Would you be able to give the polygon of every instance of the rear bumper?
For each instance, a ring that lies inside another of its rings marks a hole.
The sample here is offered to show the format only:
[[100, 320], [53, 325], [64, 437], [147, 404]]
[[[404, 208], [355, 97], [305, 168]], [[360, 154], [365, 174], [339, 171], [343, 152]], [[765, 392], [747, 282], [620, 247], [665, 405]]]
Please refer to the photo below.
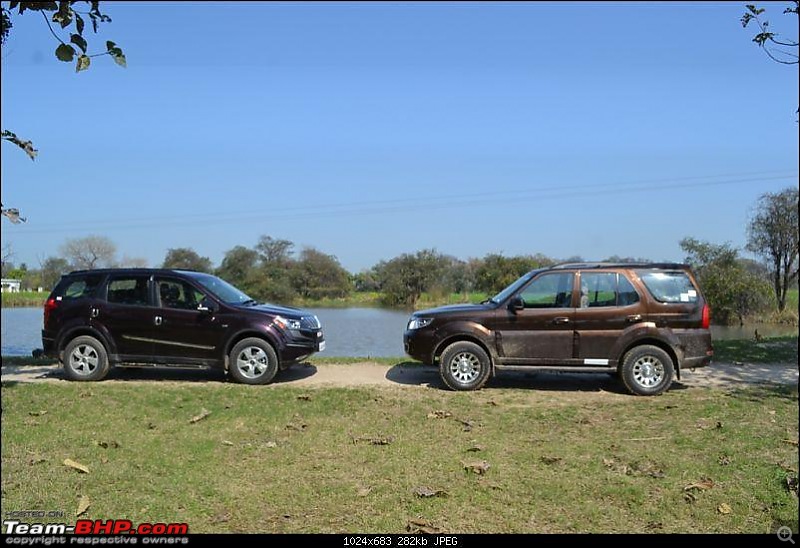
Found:
[[42, 354], [44, 357], [55, 358], [59, 358], [58, 351], [55, 338], [51, 336], [48, 332], [42, 330]]
[[682, 365], [682, 368], [693, 368], [702, 367], [710, 365], [712, 360], [712, 356], [702, 356], [700, 357], [684, 358]]

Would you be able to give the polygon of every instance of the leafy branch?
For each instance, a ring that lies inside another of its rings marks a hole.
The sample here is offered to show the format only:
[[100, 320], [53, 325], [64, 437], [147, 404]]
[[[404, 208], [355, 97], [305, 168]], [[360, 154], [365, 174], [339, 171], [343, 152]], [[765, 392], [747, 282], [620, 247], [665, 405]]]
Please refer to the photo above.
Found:
[[[10, 9], [18, 9], [18, 14], [22, 15], [26, 11], [40, 11], [51, 33], [59, 43], [55, 51], [55, 55], [60, 61], [67, 62], [76, 61], [76, 73], [90, 68], [91, 58], [108, 55], [120, 66], [126, 67], [126, 58], [121, 48], [111, 41], [106, 41], [106, 51], [99, 53], [87, 54], [88, 42], [84, 36], [85, 22], [84, 16], [88, 16], [95, 34], [100, 23], [110, 23], [112, 18], [100, 12], [98, 1], [84, 1], [91, 6], [88, 12], [73, 10], [73, 5], [79, 2], [75, 0], [56, 2], [22, 2], [14, 1], [10, 2]], [[62, 30], [66, 28], [69, 33], [68, 42], [58, 35], [51, 22], [59, 25]], [[52, 12], [51, 17], [47, 14]], [[68, 28], [73, 25], [73, 29]]]
[[14, 144], [20, 148], [29, 156], [31, 160], [35, 160], [38, 150], [33, 147], [33, 143], [29, 140], [24, 140], [20, 138], [14, 133], [7, 130], [2, 130], [2, 139]]
[[[744, 29], [753, 21], [758, 27], [760, 32], [756, 34], [752, 41], [759, 45], [767, 55], [771, 59], [777, 63], [789, 65], [798, 64], [799, 60], [797, 54], [785, 48], [797, 48], [799, 44], [796, 40], [786, 39], [781, 37], [776, 33], [771, 31], [769, 27], [769, 21], [762, 19], [761, 15], [765, 12], [765, 8], [759, 8], [752, 4], [745, 5], [747, 10], [740, 20]], [[793, 14], [797, 16], [800, 11], [800, 0], [793, 0], [793, 6], [787, 7], [782, 14]], [[779, 46], [781, 48], [771, 48], [766, 46], [771, 45]]]

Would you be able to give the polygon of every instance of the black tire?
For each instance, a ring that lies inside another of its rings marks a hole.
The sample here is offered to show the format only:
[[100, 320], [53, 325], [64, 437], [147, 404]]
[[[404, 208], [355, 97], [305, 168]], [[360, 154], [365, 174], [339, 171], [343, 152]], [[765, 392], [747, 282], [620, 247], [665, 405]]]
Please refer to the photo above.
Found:
[[232, 377], [239, 383], [255, 385], [266, 384], [273, 380], [278, 371], [279, 365], [276, 353], [272, 346], [263, 339], [253, 337], [244, 339], [234, 346], [229, 356], [229, 371]]
[[675, 371], [673, 361], [667, 352], [658, 347], [650, 345], [642, 345], [633, 348], [625, 355], [621, 368], [621, 377], [627, 389], [633, 394], [645, 396], [661, 394], [667, 390], [673, 381]]
[[473, 342], [461, 341], [449, 345], [440, 356], [440, 375], [444, 383], [453, 390], [464, 391], [480, 389], [489, 379], [491, 372], [491, 361], [489, 356], [483, 348]]
[[83, 335], [72, 339], [65, 348], [64, 353], [63, 369], [67, 378], [73, 381], [101, 381], [107, 374], [110, 367], [107, 352], [103, 344], [97, 339], [91, 336]]

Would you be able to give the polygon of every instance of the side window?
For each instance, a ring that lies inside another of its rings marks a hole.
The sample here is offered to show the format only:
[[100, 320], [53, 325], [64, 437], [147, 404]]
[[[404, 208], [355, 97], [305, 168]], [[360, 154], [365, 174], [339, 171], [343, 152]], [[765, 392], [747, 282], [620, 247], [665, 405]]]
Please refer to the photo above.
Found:
[[639, 302], [640, 298], [638, 294], [629, 280], [624, 275], [620, 274], [618, 277], [618, 306], [627, 306]]
[[140, 276], [115, 277], [109, 281], [107, 291], [107, 301], [110, 303], [141, 306], [149, 306], [148, 285], [148, 276]]
[[524, 289], [520, 295], [524, 301], [525, 308], [566, 308], [571, 307], [574, 275], [573, 273], [560, 273], [556, 274], [547, 274], [539, 277], [534, 280]]
[[580, 297], [580, 308], [603, 307], [616, 306], [617, 298], [617, 273], [590, 273], [582, 272], [580, 279], [581, 292]]
[[78, 278], [68, 279], [63, 282], [63, 287], [60, 287], [55, 291], [57, 300], [71, 300], [92, 297], [96, 290], [102, 279], [102, 275], [89, 275]]
[[161, 307], [167, 308], [191, 310], [195, 310], [205, 295], [186, 282], [179, 280], [160, 278], [156, 280], [159, 298]]
[[665, 272], [661, 271], [642, 272], [640, 276], [647, 289], [658, 301], [666, 303], [695, 303], [698, 299], [698, 294], [696, 289], [686, 273], [681, 271]]
[[582, 272], [580, 279], [580, 308], [625, 306], [639, 302], [639, 296], [628, 279], [623, 275], [615, 273], [600, 273]]

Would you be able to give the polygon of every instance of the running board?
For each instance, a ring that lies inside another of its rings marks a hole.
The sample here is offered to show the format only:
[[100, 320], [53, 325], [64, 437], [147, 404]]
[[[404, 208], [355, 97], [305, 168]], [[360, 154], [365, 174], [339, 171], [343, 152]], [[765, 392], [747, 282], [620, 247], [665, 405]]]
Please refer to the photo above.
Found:
[[499, 371], [523, 371], [528, 372], [551, 371], [565, 373], [606, 373], [616, 371], [616, 366], [609, 366], [605, 367], [595, 366], [564, 366], [542, 365], [509, 365], [497, 364], [493, 367]]

